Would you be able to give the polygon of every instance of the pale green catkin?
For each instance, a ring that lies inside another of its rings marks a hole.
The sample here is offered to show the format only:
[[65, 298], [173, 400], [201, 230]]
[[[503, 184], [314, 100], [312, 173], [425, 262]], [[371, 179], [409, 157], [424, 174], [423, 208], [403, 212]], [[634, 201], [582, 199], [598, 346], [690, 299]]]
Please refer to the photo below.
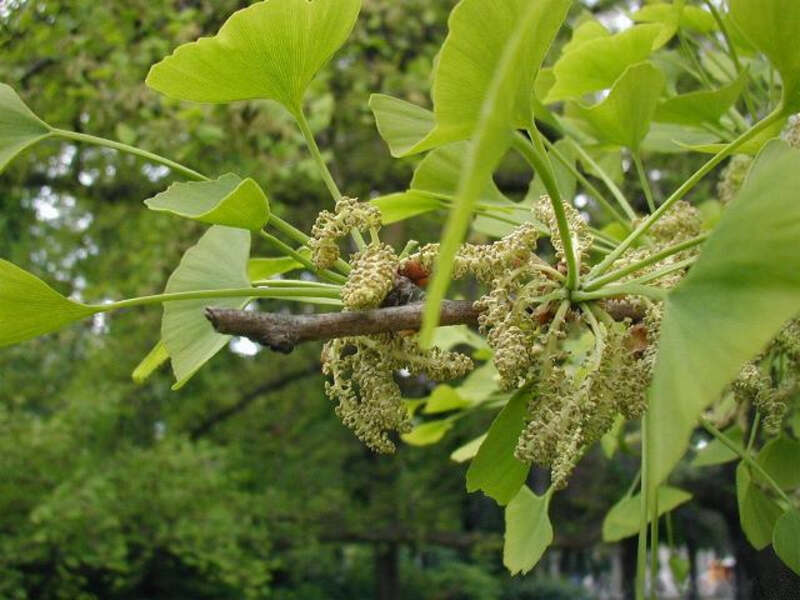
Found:
[[385, 244], [378, 242], [370, 245], [353, 255], [350, 262], [352, 269], [342, 290], [341, 297], [346, 308], [355, 310], [378, 307], [383, 301], [394, 286], [399, 260], [393, 249]]
[[312, 238], [308, 244], [312, 253], [311, 260], [318, 269], [327, 269], [332, 267], [340, 257], [339, 240], [347, 236], [354, 230], [364, 231], [370, 229], [378, 229], [381, 225], [381, 214], [378, 208], [368, 203], [361, 203], [356, 199], [344, 198], [337, 202], [334, 212], [322, 211], [318, 216], [312, 230]]

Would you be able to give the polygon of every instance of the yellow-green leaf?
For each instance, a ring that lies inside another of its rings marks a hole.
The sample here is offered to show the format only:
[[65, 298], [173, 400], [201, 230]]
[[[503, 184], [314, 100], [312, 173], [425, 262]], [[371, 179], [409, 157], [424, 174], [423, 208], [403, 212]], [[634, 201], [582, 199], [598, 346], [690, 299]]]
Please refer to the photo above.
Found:
[[662, 30], [662, 25], [646, 24], [636, 26], [612, 36], [596, 38], [584, 43], [572, 51], [562, 56], [553, 67], [556, 80], [544, 102], [550, 103], [569, 98], [580, 97], [587, 93], [610, 88], [628, 67], [646, 60], [654, 50], [655, 42]]
[[35, 115], [24, 103], [12, 88], [5, 84], [0, 84], [0, 172], [2, 172], [8, 163], [16, 156], [30, 146], [50, 136], [51, 132], [50, 127]]
[[163, 364], [169, 360], [169, 355], [163, 341], [159, 341], [135, 369], [132, 374], [133, 381], [137, 384], [142, 384]]
[[589, 125], [594, 136], [601, 142], [626, 147], [637, 152], [642, 141], [649, 131], [659, 98], [664, 88], [665, 78], [661, 71], [649, 62], [644, 62], [627, 68], [623, 74], [615, 83], [609, 95], [599, 104], [590, 108], [578, 106], [577, 111]]
[[773, 545], [775, 552], [782, 561], [796, 574], [800, 576], [800, 512], [796, 509], [792, 509], [780, 517], [776, 523], [773, 535]]
[[779, 505], [763, 492], [753, 481], [748, 466], [743, 462], [738, 465], [736, 472], [736, 486], [740, 523], [747, 539], [754, 548], [761, 550], [767, 547], [772, 541], [776, 522], [783, 512]]
[[[637, 494], [632, 496], [626, 497], [613, 506], [604, 519], [602, 531], [603, 542], [616, 542], [628, 537], [635, 535], [639, 532], [641, 520], [641, 495]], [[658, 488], [658, 510], [659, 516], [671, 511], [690, 500], [693, 495], [680, 489], [666, 486]]]
[[747, 74], [743, 73], [742, 75], [729, 84], [716, 90], [694, 92], [672, 97], [660, 103], [656, 111], [655, 121], [699, 126], [705, 123], [716, 124], [720, 119], [735, 103], [741, 94], [747, 82]]
[[296, 116], [300, 110], [304, 93], [315, 75], [331, 58], [349, 36], [361, 7], [361, 0], [264, 0], [235, 13], [223, 25], [217, 35], [180, 46], [171, 55], [152, 67], [146, 81], [148, 86], [170, 97], [197, 102], [221, 103], [258, 98], [276, 100]]
[[40, 279], [7, 261], [0, 259], [0, 347], [11, 345], [57, 330], [68, 324], [79, 320], [100, 311], [96, 308], [72, 301], [57, 292]]
[[[253, 258], [249, 260], [247, 270], [249, 278], [251, 282], [264, 281], [291, 271], [305, 268], [303, 264], [290, 257], [277, 257], [275, 258]], [[304, 249], [300, 251], [300, 255], [310, 256], [310, 250]]]
[[503, 563], [512, 575], [529, 572], [538, 562], [553, 540], [553, 529], [548, 515], [550, 495], [540, 496], [535, 495], [527, 486], [523, 486], [505, 509], [505, 530], [503, 556]]
[[722, 391], [738, 373], [743, 363], [756, 355], [790, 317], [795, 316], [800, 305], [800, 254], [797, 250], [800, 237], [800, 152], [779, 141], [773, 141], [759, 155], [738, 195], [728, 207], [688, 276], [667, 297], [652, 388], [648, 423], [650, 484], [654, 486], [663, 481], [685, 451], [690, 436], [702, 411], [719, 398]]
[[[528, 112], [524, 116], [527, 126], [532, 115], [530, 110], [536, 73], [547, 49], [560, 28], [572, 0], [543, 0], [536, 2], [505, 0], [488, 4], [481, 0], [463, 0], [451, 15], [451, 30], [440, 59], [435, 89], [437, 127], [427, 139], [464, 129], [463, 119], [468, 119], [473, 139], [463, 164], [456, 198], [441, 239], [440, 252], [435, 265], [433, 281], [430, 283], [419, 340], [423, 346], [428, 346], [438, 323], [440, 306], [449, 286], [454, 258], [468, 228], [474, 205], [489, 184], [494, 170], [509, 146], [514, 128], [519, 125], [523, 103]], [[472, 108], [449, 106], [462, 103]], [[459, 86], [479, 85], [479, 89]], [[424, 139], [417, 148], [427, 144]]]
[[[220, 226], [212, 226], [197, 243], [184, 254], [180, 264], [168, 280], [165, 293], [186, 292], [200, 290], [231, 289], [242, 289], [250, 287], [247, 269], [250, 247], [250, 233], [245, 230]], [[211, 299], [165, 302], [162, 324], [162, 338], [172, 363], [172, 367], [177, 381], [172, 389], [180, 389], [201, 367], [224, 347], [231, 337], [218, 334], [204, 315], [205, 307], [241, 309], [248, 303], [248, 299], [236, 298]]]
[[495, 419], [468, 470], [466, 480], [468, 492], [482, 491], [501, 505], [507, 504], [520, 491], [529, 471], [529, 466], [516, 459], [514, 452], [518, 438], [523, 428], [530, 390], [523, 388], [514, 395]]
[[483, 434], [475, 438], [452, 452], [450, 456], [451, 460], [457, 463], [461, 463], [466, 462], [474, 458], [483, 442], [486, 438], [488, 434]]
[[498, 81], [503, 81], [503, 102], [508, 104], [496, 114], [498, 127], [526, 127], [530, 125], [534, 83], [541, 63], [557, 31], [563, 22], [572, 0], [498, 0], [488, 3], [483, 0], [462, 0], [450, 14], [449, 33], [441, 49], [434, 76], [433, 95], [435, 127], [420, 141], [401, 154], [412, 154], [471, 137], [488, 113], [487, 99], [496, 94]]
[[213, 181], [201, 182], [181, 182], [172, 184], [167, 190], [144, 202], [153, 211], [165, 212], [204, 223], [253, 230], [258, 230], [265, 226], [270, 216], [269, 201], [261, 188], [252, 178], [242, 179], [237, 175], [229, 173]]
[[432, 445], [438, 443], [453, 426], [453, 420], [445, 419], [422, 423], [413, 428], [411, 432], [401, 435], [401, 439], [406, 443], [413, 446], [423, 446]]
[[427, 213], [441, 208], [442, 204], [440, 200], [427, 194], [409, 190], [410, 191], [391, 194], [372, 199], [370, 202], [381, 211], [381, 221], [385, 225], [397, 222]]
[[369, 101], [369, 106], [372, 111], [376, 121], [377, 128], [381, 136], [388, 145], [393, 156], [398, 157], [406, 154], [432, 131], [435, 125], [435, 119], [432, 112], [409, 102], [383, 94], [373, 94]]
[[800, 3], [795, 0], [729, 0], [730, 16], [739, 32], [760, 51], [764, 53], [781, 76], [783, 87], [783, 105], [788, 113], [800, 111], [800, 53], [797, 48], [798, 33], [800, 35]]

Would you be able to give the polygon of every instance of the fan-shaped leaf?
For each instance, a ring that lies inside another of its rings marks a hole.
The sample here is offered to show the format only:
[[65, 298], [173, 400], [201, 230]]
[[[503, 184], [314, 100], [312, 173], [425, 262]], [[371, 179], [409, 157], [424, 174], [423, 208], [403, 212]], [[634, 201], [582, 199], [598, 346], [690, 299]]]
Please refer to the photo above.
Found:
[[243, 179], [234, 174], [226, 174], [213, 181], [201, 182], [181, 182], [173, 184], [165, 191], [144, 202], [153, 211], [165, 212], [205, 223], [254, 230], [258, 230], [265, 226], [269, 218], [270, 212], [268, 199], [262, 189], [252, 178]]
[[743, 363], [756, 355], [788, 319], [796, 315], [800, 301], [800, 255], [797, 250], [800, 237], [800, 152], [779, 141], [773, 141], [761, 152], [740, 192], [724, 213], [716, 229], [704, 246], [701, 256], [685, 280], [667, 297], [651, 396], [648, 437], [650, 441], [649, 470], [653, 487], [663, 481], [683, 453], [699, 416], [706, 406], [718, 399], [725, 386], [735, 377]]
[[797, 112], [800, 108], [800, 54], [797, 50], [798, 25], [800, 21], [800, 3], [795, 0], [729, 0], [730, 16], [736, 27], [757, 49], [764, 53], [780, 74], [783, 82], [783, 103], [787, 112]]
[[761, 550], [765, 548], [772, 542], [774, 529], [777, 521], [783, 512], [779, 505], [762, 491], [753, 481], [749, 469], [745, 463], [739, 463], [736, 472], [736, 486], [740, 523], [747, 539], [754, 548]]
[[304, 93], [315, 75], [330, 59], [349, 36], [361, 7], [361, 0], [264, 0], [235, 13], [225, 22], [217, 35], [178, 47], [173, 54], [152, 67], [147, 79], [148, 86], [173, 98], [198, 102], [220, 103], [259, 98], [276, 100], [294, 114], [299, 113]]
[[11, 345], [57, 330], [70, 323], [77, 321], [103, 310], [69, 300], [57, 292], [40, 279], [7, 261], [0, 259], [0, 347]]
[[35, 115], [24, 103], [12, 88], [5, 84], [0, 84], [0, 173], [13, 158], [28, 147], [50, 136], [51, 132], [50, 127]]
[[449, 419], [443, 419], [419, 424], [409, 433], [401, 435], [401, 439], [406, 443], [413, 446], [426, 446], [438, 443], [453, 426], [453, 421]]
[[532, 3], [525, 0], [505, 0], [489, 3], [482, 0], [462, 0], [452, 12], [449, 21], [449, 33], [442, 48], [436, 68], [433, 90], [435, 126], [425, 138], [410, 148], [404, 143], [402, 155], [413, 154], [455, 141], [463, 140], [472, 136], [482, 117], [487, 114], [486, 99], [496, 91], [498, 81], [504, 81], [504, 100], [509, 104], [497, 116], [496, 126], [504, 129], [510, 127], [526, 127], [530, 125], [534, 84], [541, 63], [571, 4], [571, 0], [542, 0]]
[[159, 341], [135, 369], [132, 374], [133, 381], [137, 384], [144, 384], [160, 366], [169, 360], [169, 355], [163, 341]]
[[505, 533], [503, 555], [503, 563], [512, 575], [520, 573], [525, 574], [535, 566], [553, 540], [553, 530], [548, 513], [550, 498], [549, 494], [542, 497], [535, 495], [527, 486], [523, 486], [505, 509]]
[[472, 492], [480, 490], [496, 500], [497, 504], [504, 505], [511, 501], [521, 488], [527, 476], [529, 466], [517, 460], [514, 453], [518, 438], [523, 428], [530, 390], [524, 388], [513, 396], [495, 419], [488, 432], [487, 437], [481, 445], [467, 472], [467, 491]]
[[662, 29], [661, 25], [647, 24], [634, 26], [627, 30], [609, 37], [600, 37], [584, 43], [572, 51], [562, 56], [553, 67], [556, 80], [545, 101], [549, 103], [579, 96], [611, 87], [628, 67], [646, 60], [654, 49], [654, 45]]
[[[168, 280], [165, 293], [185, 292], [199, 290], [232, 289], [242, 289], [250, 287], [247, 269], [250, 247], [250, 233], [241, 229], [214, 226], [191, 248], [186, 252], [180, 264]], [[211, 306], [222, 308], [241, 309], [249, 302], [245, 298], [220, 298], [216, 299], [190, 300], [165, 303], [162, 324], [162, 338], [172, 362], [172, 367], [177, 381], [173, 389], [179, 389], [209, 360], [226, 345], [230, 337], [217, 333], [204, 315], [205, 308]]]
[[[604, 542], [615, 542], [637, 534], [640, 530], [641, 516], [641, 496], [638, 494], [624, 498], [614, 505], [607, 514], [603, 522], [602, 535]], [[659, 516], [671, 511], [690, 500], [693, 495], [680, 489], [666, 486], [661, 486], [658, 491], [658, 510]]]
[[435, 119], [432, 112], [424, 108], [400, 99], [381, 94], [373, 94], [369, 101], [369, 106], [373, 113], [379, 133], [389, 146], [391, 154], [396, 157], [403, 156], [428, 135], [435, 126]]
[[427, 194], [409, 190], [410, 191], [391, 194], [372, 199], [370, 202], [380, 210], [382, 215], [382, 223], [385, 225], [393, 223], [433, 211], [442, 207], [442, 202], [438, 199]]
[[[571, 4], [571, 0], [544, 0], [534, 3], [511, 0], [489, 4], [479, 0], [463, 0], [451, 15], [450, 46], [446, 43], [441, 56], [435, 89], [437, 127], [426, 140], [449, 132], [447, 136], [463, 127], [463, 118], [478, 125], [472, 130], [473, 139], [463, 164], [455, 201], [442, 236], [440, 253], [436, 262], [434, 278], [429, 288], [420, 337], [421, 344], [427, 347], [438, 323], [440, 305], [449, 286], [454, 257], [468, 228], [474, 205], [489, 184], [493, 172], [509, 146], [514, 128], [524, 119], [524, 127], [530, 123], [534, 80], [543, 56], [561, 25]], [[476, 106], [465, 109], [450, 102]], [[485, 55], [493, 53], [498, 55], [488, 62]], [[471, 73], [476, 79], [472, 80], [463, 73]], [[477, 92], [469, 85], [481, 85]], [[427, 144], [424, 139], [417, 148]]]
[[[305, 266], [294, 259], [290, 257], [278, 257], [274, 258], [253, 258], [249, 260], [247, 269], [249, 278], [252, 282], [268, 280], [278, 275], [282, 275], [291, 271], [305, 268]], [[310, 256], [310, 251], [304, 249], [300, 251], [300, 255]]]
[[744, 73], [728, 85], [714, 91], [699, 91], [676, 96], [668, 99], [660, 103], [656, 111], [655, 120], [661, 122], [676, 123], [686, 125], [701, 125], [705, 123], [717, 123], [720, 119], [735, 103], [741, 94], [747, 81], [747, 75]]
[[615, 83], [608, 97], [599, 104], [591, 108], [577, 107], [577, 112], [587, 121], [595, 136], [599, 141], [625, 147], [637, 152], [642, 141], [648, 133], [658, 100], [664, 88], [665, 78], [659, 69], [648, 62], [630, 66]]
[[800, 575], [800, 511], [794, 509], [787, 512], [778, 519], [775, 526], [773, 536], [773, 545], [775, 552], [788, 567], [798, 575]]

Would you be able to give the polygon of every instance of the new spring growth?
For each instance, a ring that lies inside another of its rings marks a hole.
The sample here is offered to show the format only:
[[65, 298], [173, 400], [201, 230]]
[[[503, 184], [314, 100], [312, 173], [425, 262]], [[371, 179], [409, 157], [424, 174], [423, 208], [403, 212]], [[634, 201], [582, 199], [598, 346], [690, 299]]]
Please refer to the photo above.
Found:
[[312, 262], [320, 269], [327, 269], [332, 267], [340, 257], [339, 240], [349, 235], [351, 231], [356, 230], [363, 231], [381, 228], [381, 213], [377, 208], [367, 203], [360, 203], [357, 199], [343, 198], [337, 202], [333, 213], [323, 210], [318, 216], [312, 230], [312, 239], [308, 242], [312, 253]]

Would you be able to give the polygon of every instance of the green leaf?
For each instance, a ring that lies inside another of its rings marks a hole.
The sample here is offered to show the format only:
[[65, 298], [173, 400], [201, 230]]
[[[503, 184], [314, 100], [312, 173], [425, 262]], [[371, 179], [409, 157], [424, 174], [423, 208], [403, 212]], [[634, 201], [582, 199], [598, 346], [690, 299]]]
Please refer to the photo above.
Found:
[[604, 454], [609, 460], [613, 458], [620, 446], [621, 438], [626, 421], [624, 416], [618, 414], [615, 418], [614, 423], [609, 431], [604, 434], [600, 440], [602, 450]]
[[[283, 274], [296, 270], [305, 268], [305, 266], [294, 259], [290, 257], [277, 257], [275, 258], [253, 258], [249, 260], [247, 268], [248, 276], [251, 282], [264, 281]], [[310, 256], [310, 250], [304, 249], [299, 252], [302, 255]]]
[[747, 539], [752, 546], [758, 550], [764, 549], [771, 543], [776, 522], [783, 512], [779, 505], [766, 495], [753, 481], [749, 469], [745, 463], [739, 463], [736, 472], [736, 484], [740, 523]]
[[[787, 437], [782, 436], [769, 442], [759, 451], [756, 460], [781, 488], [785, 490], [794, 490], [800, 487], [800, 443]], [[756, 472], [754, 478], [764, 485], [768, 484], [761, 475]]]
[[747, 73], [742, 73], [738, 78], [727, 85], [716, 90], [694, 92], [672, 97], [660, 103], [656, 111], [655, 121], [698, 126], [708, 123], [714, 124], [719, 122], [720, 118], [735, 104], [745, 87], [747, 80]]
[[541, 497], [534, 494], [527, 486], [523, 486], [505, 509], [505, 530], [503, 554], [503, 563], [512, 575], [528, 573], [538, 562], [553, 540], [553, 529], [548, 514], [550, 497], [549, 493]]
[[530, 390], [523, 388], [514, 395], [495, 419], [487, 433], [487, 438], [481, 445], [467, 472], [466, 479], [468, 492], [482, 491], [487, 495], [495, 499], [498, 504], [505, 505], [517, 494], [524, 483], [529, 470], [529, 465], [518, 461], [514, 455], [517, 440], [523, 428]]
[[659, 23], [673, 27], [677, 24], [682, 28], [692, 29], [700, 33], [707, 34], [717, 29], [716, 21], [710, 13], [695, 6], [682, 6], [678, 11], [678, 3], [672, 4], [659, 2], [646, 5], [631, 15], [633, 21], [639, 23]]
[[604, 101], [590, 108], [580, 106], [576, 107], [578, 113], [587, 121], [595, 137], [602, 142], [626, 147], [636, 152], [649, 130], [656, 108], [657, 103], [665, 86], [665, 78], [659, 69], [647, 61], [627, 68], [623, 74], [615, 83], [610, 93]]
[[7, 261], [0, 259], [0, 347], [11, 345], [45, 334], [56, 331], [66, 325], [102, 311], [102, 307], [94, 307], [71, 301], [57, 292], [40, 279]]
[[773, 548], [780, 559], [793, 571], [800, 576], [800, 511], [794, 509], [787, 512], [780, 517], [776, 523], [773, 535]]
[[204, 223], [254, 230], [258, 230], [265, 226], [270, 216], [269, 201], [261, 188], [252, 178], [242, 179], [237, 175], [228, 173], [213, 181], [201, 182], [181, 182], [172, 184], [167, 190], [144, 202], [153, 211], [165, 212]]
[[453, 426], [453, 421], [449, 419], [439, 420], [427, 422], [417, 425], [411, 432], [401, 435], [401, 439], [406, 443], [413, 446], [423, 446], [432, 445], [438, 443]]
[[797, 50], [797, 43], [800, 19], [800, 3], [795, 0], [729, 0], [730, 17], [744, 37], [766, 56], [781, 76], [783, 84], [783, 106], [787, 113], [800, 111], [800, 54]]
[[[767, 143], [780, 135], [786, 124], [786, 119], [780, 119], [763, 131], [742, 145], [737, 148], [736, 153], [756, 156], [764, 147]], [[682, 149], [711, 154], [716, 154], [722, 151], [728, 144], [722, 142], [714, 143], [700, 143], [692, 142], [688, 136], [676, 137], [675, 143], [679, 145]], [[684, 130], [691, 131], [687, 127], [682, 127]]]
[[[434, 150], [426, 155], [415, 170], [410, 186], [411, 190], [438, 196], [454, 197], [457, 192], [465, 158], [469, 153], [471, 144], [467, 142], [457, 142]], [[510, 201], [499, 189], [491, 178], [480, 195], [477, 201], [489, 203], [509, 203]]]
[[169, 360], [169, 355], [163, 341], [160, 340], [134, 370], [132, 374], [132, 378], [135, 383], [140, 385], [146, 382], [153, 373], [162, 365]]
[[685, 153], [689, 150], [694, 150], [702, 145], [710, 144], [718, 140], [718, 136], [696, 127], [654, 122], [651, 126], [648, 135], [642, 143], [641, 147], [644, 152], [680, 154]]
[[[250, 233], [244, 230], [213, 225], [197, 243], [185, 253], [178, 267], [168, 280], [165, 293], [173, 293], [200, 290], [229, 289], [241, 289], [250, 287], [247, 269], [250, 247]], [[180, 389], [200, 368], [226, 345], [231, 336], [218, 334], [204, 315], [205, 307], [243, 309], [250, 300], [239, 298], [210, 299], [181, 301], [165, 303], [162, 324], [162, 337], [172, 362], [172, 367], [177, 381], [173, 389]]]
[[[738, 459], [740, 455], [730, 449], [718, 439], [712, 439], [705, 447], [698, 451], [691, 464], [694, 467], [699, 467], [714, 466], [727, 463]], [[733, 426], [725, 431], [724, 434], [739, 447], [744, 451], [744, 435], [741, 428], [737, 426]]]
[[216, 36], [180, 46], [171, 55], [152, 67], [146, 81], [148, 86], [172, 98], [197, 102], [221, 103], [258, 98], [276, 100], [296, 116], [300, 112], [304, 93], [314, 77], [346, 40], [355, 24], [362, 0], [266, 0], [234, 13], [223, 25]]
[[562, 49], [562, 55], [567, 54], [577, 49], [587, 42], [600, 38], [610, 37], [611, 34], [606, 27], [596, 20], [591, 19], [582, 23], [574, 30], [570, 40]]
[[445, 384], [436, 387], [426, 402], [423, 412], [426, 414], [438, 414], [462, 409], [473, 405], [470, 401], [460, 396], [457, 390]]
[[381, 221], [385, 225], [391, 224], [436, 210], [442, 207], [441, 201], [429, 195], [411, 190], [410, 191], [391, 194], [372, 199], [370, 202], [380, 210], [382, 215]]
[[[436, 67], [433, 88], [435, 126], [425, 137], [401, 154], [418, 153], [447, 143], [470, 138], [488, 116], [497, 119], [495, 126], [506, 128], [530, 126], [534, 83], [542, 61], [564, 19], [572, 0], [542, 0], [532, 3], [525, 0], [500, 0], [490, 3], [480, 0], [462, 0], [452, 11], [449, 21], [449, 33], [442, 47]], [[491, 108], [486, 100], [495, 95], [499, 82], [503, 82], [503, 109], [493, 115], [488, 114]]]
[[488, 434], [484, 434], [479, 436], [455, 450], [451, 453], [450, 458], [457, 463], [463, 463], [473, 459], [479, 450], [480, 447]]
[[50, 136], [51, 132], [50, 127], [35, 115], [24, 103], [12, 88], [5, 84], [0, 84], [0, 174], [13, 158], [30, 146]]
[[800, 254], [796, 251], [800, 234], [800, 152], [779, 141], [774, 141], [765, 148], [755, 162], [740, 192], [724, 213], [717, 228], [705, 244], [700, 258], [684, 280], [667, 297], [651, 395], [648, 437], [650, 441], [649, 469], [653, 486], [663, 481], [682, 455], [701, 412], [719, 397], [724, 388], [737, 374], [743, 363], [758, 353], [800, 306]]
[[[616, 542], [639, 533], [641, 520], [641, 495], [637, 494], [622, 499], [610, 509], [603, 522], [602, 535], [604, 542]], [[660, 517], [692, 499], [692, 495], [684, 490], [667, 486], [663, 486], [658, 489], [658, 513]]]
[[[433, 279], [430, 285], [419, 339], [423, 347], [428, 345], [438, 322], [440, 306], [449, 285], [455, 255], [468, 228], [474, 205], [489, 184], [493, 172], [509, 146], [513, 131], [521, 119], [520, 99], [525, 97], [524, 126], [528, 125], [531, 117], [530, 106], [535, 76], [546, 51], [563, 22], [571, 0], [544, 0], [532, 3], [519, 0], [509, 0], [488, 4], [481, 0], [463, 0], [450, 16], [451, 30], [441, 54], [434, 92], [436, 107], [437, 127], [431, 135], [463, 128], [462, 119], [477, 119], [472, 143], [463, 164], [456, 199], [443, 233]], [[479, 90], [469, 86], [481, 84]]]
[[373, 94], [369, 101], [369, 106], [373, 113], [379, 133], [389, 146], [392, 156], [397, 157], [405, 155], [432, 131], [435, 126], [435, 118], [432, 112], [409, 102], [383, 94]]
[[545, 100], [545, 104], [581, 96], [587, 93], [610, 88], [629, 66], [645, 61], [653, 51], [656, 40], [662, 30], [662, 25], [647, 24], [634, 26], [627, 30], [609, 37], [601, 37], [589, 41], [561, 57], [552, 68], [557, 80]]

